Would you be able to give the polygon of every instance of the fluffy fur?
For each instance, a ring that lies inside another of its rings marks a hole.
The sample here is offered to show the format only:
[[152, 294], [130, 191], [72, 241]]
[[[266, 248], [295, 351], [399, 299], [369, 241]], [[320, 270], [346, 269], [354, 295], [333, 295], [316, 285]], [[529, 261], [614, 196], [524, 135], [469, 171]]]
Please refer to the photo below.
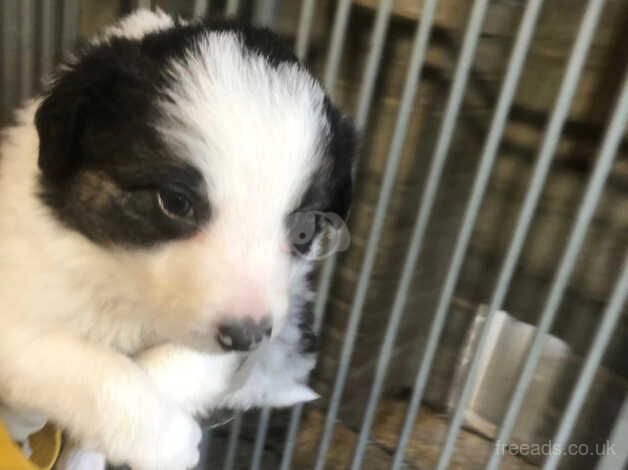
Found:
[[[61, 67], [48, 92], [17, 113], [17, 125], [3, 130], [0, 157], [0, 401], [11, 414], [23, 417], [16, 428], [48, 419], [60, 424], [82, 447], [104, 453], [112, 463], [127, 463], [135, 469], [186, 469], [197, 463], [200, 430], [194, 418], [216, 407], [285, 406], [317, 396], [302, 382], [311, 368], [307, 281], [314, 252], [321, 229], [319, 220], [311, 227], [299, 227], [294, 213], [333, 212], [346, 217], [350, 199], [354, 130], [329, 102], [322, 89], [285, 46], [270, 32], [227, 24], [185, 23], [160, 12], [138, 11], [102, 33]], [[221, 352], [215, 330], [222, 321], [272, 316], [272, 338], [250, 354]], [[192, 210], [177, 217], [164, 210], [164, 193], [183, 196]], [[298, 254], [291, 247], [292, 234], [308, 232], [312, 243], [301, 244]], [[96, 453], [80, 451], [90, 463], [101, 460]]]

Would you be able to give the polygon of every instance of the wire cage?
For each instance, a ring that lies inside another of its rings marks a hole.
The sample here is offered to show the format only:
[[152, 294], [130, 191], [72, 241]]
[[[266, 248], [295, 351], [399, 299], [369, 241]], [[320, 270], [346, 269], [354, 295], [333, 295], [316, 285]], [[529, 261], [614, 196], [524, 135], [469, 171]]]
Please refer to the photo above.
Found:
[[0, 118], [5, 124], [18, 104], [34, 94], [63, 52], [117, 17], [138, 7], [159, 8], [185, 17], [230, 16], [275, 29], [286, 37], [347, 114], [351, 115], [362, 137], [350, 227], [352, 247], [325, 260], [320, 267], [314, 317], [322, 335], [318, 365], [310, 380], [322, 399], [287, 410], [264, 409], [235, 414], [229, 422], [206, 429], [200, 468], [233, 469], [481, 469], [623, 469], [628, 463], [628, 327], [624, 314], [628, 289], [628, 148], [624, 139], [628, 114], [628, 0], [107, 0], [0, 0]]

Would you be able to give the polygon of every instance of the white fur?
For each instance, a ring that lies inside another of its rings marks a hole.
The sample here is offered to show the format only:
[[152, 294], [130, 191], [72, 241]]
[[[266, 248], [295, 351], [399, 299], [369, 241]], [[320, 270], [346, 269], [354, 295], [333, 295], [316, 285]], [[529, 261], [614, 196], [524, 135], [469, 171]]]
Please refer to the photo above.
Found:
[[[178, 85], [168, 90], [176, 104], [163, 104], [163, 120], [157, 124], [173, 147], [203, 171], [214, 210], [210, 225], [191, 240], [174, 242], [146, 251], [102, 247], [60, 224], [36, 196], [38, 138], [32, 120], [38, 101], [30, 103], [19, 113], [17, 126], [2, 131], [0, 170], [0, 400], [11, 409], [40, 413], [59, 424], [85, 448], [101, 451], [114, 463], [127, 462], [135, 469], [186, 469], [197, 463], [200, 429], [191, 417], [222, 405], [240, 408], [269, 405], [285, 406], [317, 396], [301, 383], [313, 362], [297, 353], [299, 338], [297, 320], [289, 315], [291, 296], [301, 300], [308, 296], [304, 278], [311, 266], [303, 260], [295, 261], [282, 249], [284, 217], [299, 201], [308, 179], [320, 161], [317, 137], [326, 131], [322, 115], [323, 91], [297, 66], [270, 67], [262, 58], [244, 54], [238, 38], [232, 34], [210, 34], [204, 38], [199, 51], [169, 65]], [[273, 312], [273, 340], [247, 358], [235, 353], [217, 353], [212, 341], [216, 324], [227, 316]], [[105, 31], [100, 41], [116, 35], [137, 38], [150, 31], [173, 27], [172, 19], [163, 13], [138, 12]], [[89, 462], [101, 461], [90, 452], [82, 451], [67, 458], [67, 468], [81, 468], [81, 458]]]
[[104, 41], [114, 37], [122, 37], [132, 39], [140, 39], [147, 34], [162, 30], [166, 30], [174, 27], [174, 19], [157, 7], [154, 11], [146, 10], [139, 10], [128, 16], [122, 19], [117, 23], [107, 28], [99, 35], [94, 38], [92, 42], [96, 43]]

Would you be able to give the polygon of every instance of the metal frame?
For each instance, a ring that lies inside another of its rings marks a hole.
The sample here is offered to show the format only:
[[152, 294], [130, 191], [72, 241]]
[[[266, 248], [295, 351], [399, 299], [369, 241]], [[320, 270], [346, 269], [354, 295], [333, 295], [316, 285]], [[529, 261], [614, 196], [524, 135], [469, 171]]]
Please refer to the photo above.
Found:
[[[486, 321], [482, 327], [441, 450], [436, 469], [445, 470], [450, 464], [488, 342], [491, 324], [504, 303], [549, 173], [606, 0], [588, 0], [538, 152], [523, 200], [489, 300]], [[405, 453], [419, 412], [456, 287], [496, 159], [544, 0], [528, 0], [525, 4], [481, 154], [422, 354], [391, 466], [392, 470], [399, 470], [404, 464]], [[473, 0], [446, 105], [418, 206], [410, 239], [376, 365], [375, 372], [352, 457], [351, 470], [362, 468], [396, 341], [451, 146], [490, 0]], [[425, 0], [416, 24], [400, 102], [374, 214], [351, 305], [337, 369], [315, 459], [314, 470], [323, 470], [330, 449], [388, 210], [393, 193], [439, 1]], [[58, 51], [57, 35], [64, 50], [72, 46], [80, 35], [80, 13], [77, 0], [3, 0], [0, 4], [2, 42], [0, 84], [0, 112], [31, 96], [36, 89], [35, 72], [50, 73]], [[508, 443], [540, 358], [541, 351], [557, 313], [628, 123], [628, 79], [626, 75], [599, 149], [598, 154], [546, 298], [535, 333], [495, 440]], [[624, 308], [628, 294], [628, 256], [627, 252], [567, 405], [552, 441], [562, 448], [566, 446]], [[358, 132], [366, 131], [394, 4], [394, 0], [380, 0], [374, 17], [367, 56], [359, 88], [354, 118]], [[353, 4], [352, 0], [337, 0], [322, 82], [333, 97], [340, 72]], [[319, 287], [314, 307], [315, 332], [322, 328], [338, 258], [335, 254], [324, 262], [319, 278]], [[302, 0], [295, 38], [295, 54], [302, 59], [307, 58], [317, 5], [316, 0]], [[279, 469], [290, 470], [304, 408], [301, 404], [291, 410]], [[260, 410], [250, 469], [261, 469], [272, 413], [270, 407]], [[229, 470], [235, 468], [244, 415], [237, 412], [230, 426], [223, 468]], [[273, 27], [281, 0], [253, 0], [253, 18], [257, 24]], [[210, 13], [211, 0], [193, 0], [192, 15], [200, 18]], [[240, 0], [227, 0], [224, 14], [237, 17], [243, 4]], [[544, 463], [543, 470], [555, 470], [561, 462], [561, 454], [551, 454]], [[601, 459], [599, 470], [626, 464], [628, 453], [621, 460]], [[486, 469], [497, 470], [503, 454], [496, 451], [490, 454]], [[212, 432], [205, 434], [203, 460], [207, 462]], [[152, 8], [153, 0], [133, 0], [133, 7]], [[626, 420], [619, 417], [614, 435], [622, 434]], [[56, 6], [61, 8], [61, 24], [57, 26]]]

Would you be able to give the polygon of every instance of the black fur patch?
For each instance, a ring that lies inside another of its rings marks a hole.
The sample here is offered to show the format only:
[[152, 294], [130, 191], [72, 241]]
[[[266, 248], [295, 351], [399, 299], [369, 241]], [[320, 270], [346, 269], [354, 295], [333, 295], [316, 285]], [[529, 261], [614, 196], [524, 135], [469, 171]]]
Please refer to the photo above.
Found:
[[310, 249], [314, 241], [322, 231], [325, 224], [329, 224], [330, 220], [319, 215], [327, 213], [333, 213], [346, 220], [351, 205], [352, 195], [352, 166], [355, 153], [357, 138], [355, 128], [349, 120], [341, 115], [327, 98], [325, 105], [325, 110], [329, 125], [329, 140], [326, 144], [325, 156], [319, 169], [314, 175], [298, 209], [286, 219], [293, 252], [298, 256], [306, 254]]
[[[112, 38], [101, 45], [86, 45], [57, 77], [36, 114], [36, 125], [40, 139], [41, 198], [61, 222], [98, 243], [112, 243], [138, 247], [192, 235], [210, 219], [210, 205], [200, 173], [182, 159], [177, 157], [152, 125], [158, 118], [157, 100], [166, 98], [159, 93], [171, 79], [165, 71], [165, 64], [195, 48], [200, 35], [211, 31], [232, 31], [240, 35], [247, 50], [264, 56], [271, 65], [298, 62], [288, 45], [272, 32], [230, 22], [183, 25], [149, 34], [140, 39]], [[304, 203], [346, 216], [351, 194], [351, 156], [353, 152], [353, 129], [327, 101], [326, 112], [330, 122], [331, 136], [324, 166], [314, 180]], [[156, 202], [156, 193], [161, 189], [178, 190], [194, 204], [193, 220], [172, 219], [161, 212]]]

